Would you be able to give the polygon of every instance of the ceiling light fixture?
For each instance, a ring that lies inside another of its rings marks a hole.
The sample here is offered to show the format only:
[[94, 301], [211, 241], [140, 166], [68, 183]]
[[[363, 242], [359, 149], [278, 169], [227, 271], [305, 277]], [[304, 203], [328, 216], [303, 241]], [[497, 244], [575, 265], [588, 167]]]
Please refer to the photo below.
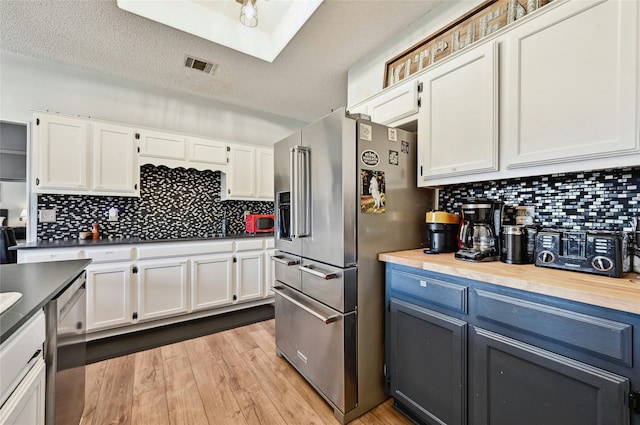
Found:
[[256, 4], [256, 0], [243, 0], [242, 3], [240, 18], [241, 23], [246, 26], [252, 28], [257, 26], [258, 20], [258, 13]]

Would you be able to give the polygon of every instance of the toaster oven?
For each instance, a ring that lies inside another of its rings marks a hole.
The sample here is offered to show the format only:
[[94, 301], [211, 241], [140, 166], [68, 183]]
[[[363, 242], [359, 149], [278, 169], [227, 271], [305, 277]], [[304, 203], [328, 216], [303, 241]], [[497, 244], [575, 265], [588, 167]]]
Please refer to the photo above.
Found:
[[274, 214], [247, 214], [245, 220], [245, 231], [248, 233], [270, 233], [274, 232], [274, 222], [275, 224]]

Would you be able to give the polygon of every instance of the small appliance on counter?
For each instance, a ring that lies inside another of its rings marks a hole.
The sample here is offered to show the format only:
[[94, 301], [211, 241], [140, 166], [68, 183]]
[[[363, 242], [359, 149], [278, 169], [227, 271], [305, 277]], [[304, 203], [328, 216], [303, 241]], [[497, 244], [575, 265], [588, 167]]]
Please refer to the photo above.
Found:
[[423, 233], [422, 238], [422, 246], [424, 248], [424, 253], [431, 254], [456, 252], [458, 248], [458, 235], [460, 218], [458, 214], [449, 213], [442, 211], [432, 211], [426, 213]]
[[528, 263], [527, 246], [527, 233], [525, 227], [521, 225], [508, 225], [503, 226], [502, 239], [502, 243], [500, 260], [505, 263], [510, 264], [524, 264]]
[[245, 229], [246, 233], [270, 233], [274, 232], [275, 221], [274, 214], [247, 214], [245, 220]]
[[619, 277], [623, 276], [622, 245], [622, 237], [617, 233], [552, 230], [546, 229], [537, 233], [536, 240], [536, 253], [535, 266], [584, 272], [612, 277]]
[[503, 204], [502, 202], [479, 198], [465, 198], [461, 207], [462, 214], [459, 237], [459, 249], [455, 254], [455, 258], [468, 261], [480, 262], [487, 261], [495, 261], [500, 259], [500, 245], [502, 216], [501, 218]]

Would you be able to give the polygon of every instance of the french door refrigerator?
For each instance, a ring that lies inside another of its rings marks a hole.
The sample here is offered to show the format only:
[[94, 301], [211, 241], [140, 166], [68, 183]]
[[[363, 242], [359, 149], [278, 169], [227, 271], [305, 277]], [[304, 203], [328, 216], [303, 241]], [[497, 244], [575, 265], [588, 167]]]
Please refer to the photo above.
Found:
[[336, 418], [343, 424], [361, 415], [386, 399], [384, 371], [384, 265], [377, 260], [378, 253], [419, 247], [425, 212], [433, 207], [432, 191], [416, 188], [416, 134], [351, 117], [341, 108], [275, 144], [274, 153], [276, 227], [274, 265], [276, 278], [275, 295], [276, 352], [287, 359], [314, 387], [333, 408]]

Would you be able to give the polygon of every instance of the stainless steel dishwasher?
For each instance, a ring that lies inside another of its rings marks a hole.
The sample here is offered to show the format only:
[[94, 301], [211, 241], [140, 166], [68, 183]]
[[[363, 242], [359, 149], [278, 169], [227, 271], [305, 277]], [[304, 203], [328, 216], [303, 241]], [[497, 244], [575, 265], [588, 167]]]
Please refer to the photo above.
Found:
[[47, 334], [45, 345], [45, 359], [47, 367], [45, 421], [46, 425], [79, 425], [84, 408], [85, 390], [86, 333], [86, 272], [82, 272], [68, 288], [46, 305], [45, 310]]

